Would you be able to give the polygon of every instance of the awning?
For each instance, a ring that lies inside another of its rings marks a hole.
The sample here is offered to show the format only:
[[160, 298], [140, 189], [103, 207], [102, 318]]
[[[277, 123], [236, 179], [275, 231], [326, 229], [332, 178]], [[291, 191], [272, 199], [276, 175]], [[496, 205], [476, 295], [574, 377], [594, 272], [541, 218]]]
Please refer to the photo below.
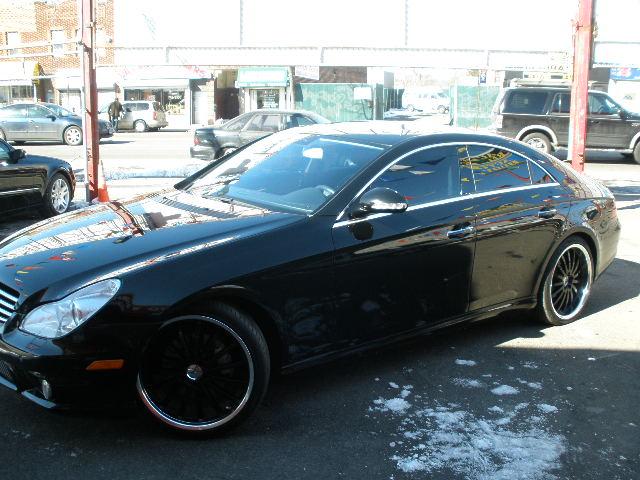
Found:
[[284, 87], [288, 85], [289, 81], [289, 69], [285, 67], [242, 67], [238, 69], [238, 74], [236, 84], [236, 88], [259, 87]]
[[32, 85], [32, 79], [35, 71], [39, 72], [40, 68], [37, 62], [33, 61], [17, 61], [15, 62], [0, 62], [0, 86], [27, 86]]

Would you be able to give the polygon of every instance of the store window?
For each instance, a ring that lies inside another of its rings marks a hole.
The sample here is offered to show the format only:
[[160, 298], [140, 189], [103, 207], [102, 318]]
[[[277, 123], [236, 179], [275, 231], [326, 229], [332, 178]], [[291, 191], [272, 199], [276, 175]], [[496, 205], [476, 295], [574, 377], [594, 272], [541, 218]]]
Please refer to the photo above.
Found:
[[151, 101], [158, 102], [162, 110], [169, 115], [185, 115], [185, 91], [181, 89], [125, 89], [125, 101]]
[[275, 109], [279, 108], [280, 102], [280, 89], [260, 89], [255, 91], [256, 99], [256, 105], [258, 109]]
[[[5, 38], [7, 47], [8, 46], [12, 46], [20, 44], [20, 34], [17, 32], [6, 32], [6, 38]], [[19, 53], [17, 50], [9, 50], [8, 53], [9, 55]]]
[[52, 52], [53, 54], [57, 54], [59, 55], [63, 53], [64, 49], [64, 45], [63, 43], [66, 39], [64, 30], [58, 29], [54, 29], [56, 30], [51, 30]]

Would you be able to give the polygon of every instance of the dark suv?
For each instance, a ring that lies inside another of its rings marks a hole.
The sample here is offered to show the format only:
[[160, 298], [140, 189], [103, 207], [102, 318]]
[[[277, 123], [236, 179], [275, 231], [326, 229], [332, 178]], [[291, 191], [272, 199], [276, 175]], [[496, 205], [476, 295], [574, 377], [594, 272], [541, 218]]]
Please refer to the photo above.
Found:
[[[497, 99], [493, 111], [493, 124], [489, 129], [498, 134], [520, 140], [547, 153], [559, 147], [564, 147], [568, 145], [570, 98], [570, 88], [515, 87], [506, 89]], [[640, 163], [640, 114], [629, 112], [622, 107], [607, 94], [599, 91], [590, 91], [588, 99], [589, 106], [586, 148], [616, 150]]]

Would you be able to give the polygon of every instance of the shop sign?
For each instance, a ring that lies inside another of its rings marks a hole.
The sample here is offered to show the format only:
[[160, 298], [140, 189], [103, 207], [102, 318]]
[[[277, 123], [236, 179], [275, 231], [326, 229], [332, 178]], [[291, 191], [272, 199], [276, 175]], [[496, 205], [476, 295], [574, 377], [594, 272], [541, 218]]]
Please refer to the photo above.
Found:
[[295, 75], [299, 77], [315, 80], [320, 80], [319, 70], [319, 66], [295, 66]]
[[610, 78], [613, 80], [640, 80], [640, 68], [633, 68], [622, 67], [618, 68], [612, 68], [610, 72]]
[[238, 69], [238, 74], [236, 84], [236, 88], [261, 87], [284, 87], [288, 85], [289, 75], [288, 68], [282, 67], [242, 67]]

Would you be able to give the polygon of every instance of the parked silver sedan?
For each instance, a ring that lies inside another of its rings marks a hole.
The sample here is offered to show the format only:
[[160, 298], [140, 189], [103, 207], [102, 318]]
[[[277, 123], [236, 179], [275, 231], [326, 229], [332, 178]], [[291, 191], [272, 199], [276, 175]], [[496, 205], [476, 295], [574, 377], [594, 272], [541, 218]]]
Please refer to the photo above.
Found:
[[[81, 117], [56, 104], [46, 103], [24, 103], [15, 104], [0, 108], [0, 139], [14, 142], [19, 145], [29, 141], [59, 141], [69, 145], [81, 145], [83, 138]], [[113, 136], [114, 131], [112, 126], [107, 122], [99, 119], [99, 134], [101, 139]]]

